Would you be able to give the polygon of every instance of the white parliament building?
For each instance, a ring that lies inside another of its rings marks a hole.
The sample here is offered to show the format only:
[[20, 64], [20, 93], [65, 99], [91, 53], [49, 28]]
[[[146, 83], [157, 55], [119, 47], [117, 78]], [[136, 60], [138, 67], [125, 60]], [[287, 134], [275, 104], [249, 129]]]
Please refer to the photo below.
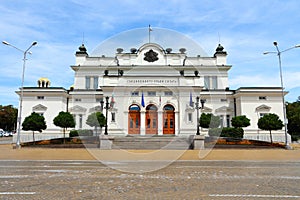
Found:
[[[74, 84], [68, 89], [61, 87], [51, 87], [50, 82], [47, 78], [39, 78], [36, 87], [24, 87], [23, 94], [23, 104], [22, 119], [34, 112], [44, 115], [47, 125], [47, 129], [35, 135], [36, 140], [48, 138], [62, 137], [62, 129], [53, 125], [53, 119], [61, 111], [68, 111], [73, 115], [76, 121], [76, 129], [94, 129], [86, 124], [87, 117], [93, 112], [100, 111], [105, 115], [107, 109], [107, 134], [113, 136], [123, 136], [172, 135], [180, 137], [188, 137], [196, 134], [197, 126], [197, 117], [204, 113], [211, 113], [221, 117], [221, 127], [230, 127], [232, 117], [244, 115], [250, 119], [251, 126], [245, 128], [244, 138], [251, 139], [269, 141], [269, 132], [261, 130], [257, 127], [258, 119], [266, 113], [277, 113], [283, 122], [281, 87], [241, 87], [235, 90], [229, 89], [228, 78], [228, 72], [232, 66], [226, 62], [227, 53], [221, 45], [217, 45], [215, 53], [210, 57], [196, 56], [192, 57], [188, 55], [188, 50], [184, 47], [175, 50], [158, 44], [149, 42], [139, 47], [126, 50], [116, 47], [115, 55], [107, 56], [90, 56], [83, 43], [75, 54], [75, 64], [70, 66], [74, 73]], [[284, 129], [277, 131], [273, 131], [273, 141], [285, 141]], [[21, 131], [21, 143], [32, 137], [31, 132]], [[201, 101], [205, 101], [203, 106], [200, 102], [197, 110], [196, 101], [197, 96]], [[200, 134], [208, 135], [208, 130], [200, 128]], [[106, 102], [110, 103], [106, 110]], [[21, 91], [16, 91], [20, 95]]]

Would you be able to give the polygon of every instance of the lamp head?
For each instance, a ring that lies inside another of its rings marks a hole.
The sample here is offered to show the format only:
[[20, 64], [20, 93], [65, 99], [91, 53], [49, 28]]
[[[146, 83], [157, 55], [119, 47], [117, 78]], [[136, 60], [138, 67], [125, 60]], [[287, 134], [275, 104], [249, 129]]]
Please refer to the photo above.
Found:
[[6, 45], [11, 45], [6, 41], [2, 41], [2, 43]]
[[279, 44], [275, 41], [273, 42], [274, 46], [277, 46]]
[[37, 43], [35, 40], [32, 44], [32, 46], [35, 46]]
[[299, 48], [300, 46], [300, 44], [298, 44], [294, 46], [296, 47], [294, 48]]

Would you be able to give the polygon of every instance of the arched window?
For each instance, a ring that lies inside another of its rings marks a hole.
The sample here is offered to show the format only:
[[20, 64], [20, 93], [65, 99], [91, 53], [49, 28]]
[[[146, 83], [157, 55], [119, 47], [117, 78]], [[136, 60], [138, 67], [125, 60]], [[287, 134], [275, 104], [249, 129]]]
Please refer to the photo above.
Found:
[[174, 111], [175, 110], [173, 106], [171, 105], [168, 105], [164, 106], [163, 110], [168, 111]]
[[131, 105], [129, 108], [129, 110], [134, 111], [132, 110], [139, 111], [140, 111], [140, 107], [139, 106], [134, 104], [135, 105]]

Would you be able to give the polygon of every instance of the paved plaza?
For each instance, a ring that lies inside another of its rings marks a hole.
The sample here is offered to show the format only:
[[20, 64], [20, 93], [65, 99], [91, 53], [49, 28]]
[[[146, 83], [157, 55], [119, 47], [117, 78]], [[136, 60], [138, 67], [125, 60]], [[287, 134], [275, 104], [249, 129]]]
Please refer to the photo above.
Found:
[[[0, 177], [1, 181], [0, 190], [0, 199], [210, 199], [252, 199], [300, 199], [300, 150], [268, 149], [230, 149], [198, 151], [190, 150], [182, 152], [170, 151], [138, 151], [83, 149], [59, 149], [31, 148], [13, 149], [11, 144], [0, 144]], [[172, 158], [171, 154], [181, 154], [177, 160], [168, 160]]]

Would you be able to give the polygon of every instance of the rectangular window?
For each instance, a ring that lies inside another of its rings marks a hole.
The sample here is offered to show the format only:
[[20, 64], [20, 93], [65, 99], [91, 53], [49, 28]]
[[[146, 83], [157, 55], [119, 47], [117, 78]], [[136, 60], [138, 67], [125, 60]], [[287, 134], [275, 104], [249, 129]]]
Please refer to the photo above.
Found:
[[261, 113], [259, 114], [260, 118], [267, 114], [268, 113]]
[[139, 96], [139, 92], [137, 91], [133, 91], [132, 93], [131, 91], [131, 96]]
[[101, 102], [103, 99], [104, 98], [96, 98], [96, 102]]
[[81, 113], [80, 115], [79, 113], [79, 128], [82, 129], [82, 125], [83, 119], [81, 118], [83, 118]]
[[94, 77], [94, 84], [93, 82], [94, 89], [98, 89], [98, 77]]
[[224, 116], [222, 115], [218, 116], [220, 117], [220, 127], [223, 128], [224, 126]]
[[115, 113], [113, 113], [115, 112], [111, 113], [111, 121], [114, 122], [115, 122]]
[[148, 91], [148, 96], [156, 96], [156, 92], [154, 91]]
[[188, 113], [188, 122], [192, 122], [192, 113]]
[[265, 96], [259, 96], [259, 100], [266, 100], [268, 98]]
[[37, 99], [42, 100], [44, 99], [44, 96], [37, 96]]
[[204, 86], [206, 89], [210, 89], [210, 81], [209, 76], [204, 76]]
[[227, 99], [220, 99], [221, 102], [227, 102]]
[[76, 115], [74, 114], [72, 114], [73, 118], [75, 122], [76, 125]]
[[226, 115], [226, 126], [229, 127], [230, 127], [230, 115]]
[[217, 76], [213, 76], [211, 77], [212, 79], [212, 88], [210, 89], [217, 89], [218, 87]]
[[90, 89], [91, 77], [87, 77], [89, 76], [85, 77], [85, 87], [86, 89]]
[[173, 92], [171, 91], [165, 91], [164, 94], [166, 96], [173, 96]]

